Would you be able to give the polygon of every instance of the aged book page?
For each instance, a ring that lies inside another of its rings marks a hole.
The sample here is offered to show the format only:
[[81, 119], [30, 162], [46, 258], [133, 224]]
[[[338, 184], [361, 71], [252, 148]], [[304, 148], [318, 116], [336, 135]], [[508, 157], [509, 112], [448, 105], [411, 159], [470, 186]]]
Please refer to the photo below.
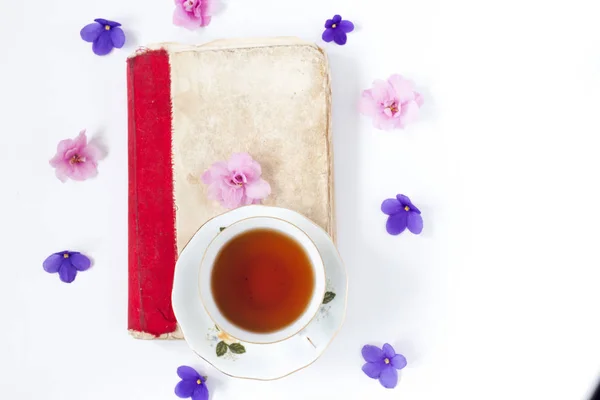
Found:
[[325, 53], [315, 45], [292, 38], [221, 40], [201, 46], [163, 45], [170, 53], [172, 102], [174, 190], [176, 214], [177, 247], [180, 252], [197, 230], [205, 221], [225, 211], [221, 206], [207, 199], [206, 188], [200, 178], [204, 170], [214, 162], [228, 159], [233, 152], [247, 152], [262, 165], [264, 179], [271, 184], [272, 194], [264, 201], [264, 205], [274, 205], [298, 211], [318, 224], [334, 237], [332, 150], [330, 132], [330, 84], [328, 63]]

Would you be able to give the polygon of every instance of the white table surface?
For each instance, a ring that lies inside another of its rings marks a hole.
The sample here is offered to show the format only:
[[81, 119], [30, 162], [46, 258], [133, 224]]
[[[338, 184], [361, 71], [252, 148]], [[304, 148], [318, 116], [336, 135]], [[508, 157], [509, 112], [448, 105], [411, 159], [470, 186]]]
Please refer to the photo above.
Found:
[[[600, 252], [599, 138], [600, 134], [600, 32], [596, 0], [545, 1], [411, 0], [331, 1], [231, 0], [208, 28], [194, 33], [171, 25], [172, 1], [110, 0], [87, 2], [73, 0], [27, 1], [0, 1], [1, 201], [2, 274], [0, 278], [0, 399], [35, 400], [175, 399], [176, 367], [188, 363], [208, 375], [212, 400], [399, 399], [410, 400], [479, 399], [585, 399], [600, 376]], [[139, 45], [163, 41], [200, 43], [221, 37], [294, 35], [325, 45], [332, 68], [336, 196], [340, 251], [347, 264], [350, 281], [347, 320], [337, 339], [314, 365], [282, 380], [264, 383], [227, 378], [196, 357], [183, 342], [137, 341], [127, 335], [127, 135], [125, 57]], [[413, 78], [426, 99], [420, 121], [403, 131], [380, 132], [356, 112], [360, 92], [374, 80], [397, 72]], [[102, 139], [109, 151], [94, 180], [61, 184], [48, 164], [59, 140], [75, 136], [82, 127]], [[360, 349], [366, 343], [381, 345], [387, 340], [410, 361], [396, 390], [386, 390], [362, 373]], [[422, 235], [388, 236], [379, 206], [382, 200], [398, 193], [408, 194], [422, 210], [426, 226]], [[79, 37], [80, 28], [98, 16], [122, 22], [128, 45], [106, 57], [97, 57]], [[69, 286], [41, 270], [45, 256], [65, 248], [85, 252], [96, 261]], [[337, 12], [357, 24], [345, 47], [320, 42], [323, 22]]]

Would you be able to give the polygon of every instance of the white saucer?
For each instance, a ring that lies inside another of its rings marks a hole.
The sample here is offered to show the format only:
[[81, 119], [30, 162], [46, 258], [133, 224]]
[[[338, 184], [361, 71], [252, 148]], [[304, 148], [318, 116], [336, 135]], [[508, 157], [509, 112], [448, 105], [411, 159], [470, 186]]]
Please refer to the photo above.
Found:
[[[196, 233], [182, 251], [176, 264], [172, 296], [172, 303], [174, 312], [185, 339], [194, 352], [223, 373], [233, 377], [261, 380], [272, 380], [281, 378], [308, 366], [318, 359], [341, 328], [345, 316], [347, 296], [347, 278], [345, 268], [337, 250], [331, 239], [324, 230], [305, 217], [293, 211], [281, 208], [258, 205], [251, 205], [238, 208], [207, 221]], [[199, 289], [199, 268], [202, 257], [212, 239], [219, 234], [220, 230], [241, 219], [257, 216], [269, 216], [283, 219], [297, 226], [310, 236], [317, 246], [325, 265], [327, 284], [325, 299], [316, 316], [300, 333], [286, 340], [270, 344], [255, 344], [240, 342], [218, 329], [210, 318], [200, 300]]]

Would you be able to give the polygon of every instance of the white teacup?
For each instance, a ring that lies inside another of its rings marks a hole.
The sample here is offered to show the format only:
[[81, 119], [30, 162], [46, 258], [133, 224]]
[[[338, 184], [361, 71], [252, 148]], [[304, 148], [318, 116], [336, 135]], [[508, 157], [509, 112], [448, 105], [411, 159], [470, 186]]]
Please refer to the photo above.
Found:
[[[304, 329], [315, 316], [323, 300], [326, 284], [324, 264], [317, 248], [307, 234], [294, 225], [281, 219], [270, 217], [251, 217], [237, 222], [228, 226], [219, 234], [215, 238], [208, 247], [201, 263], [199, 276], [200, 284], [200, 297], [209, 315], [218, 327], [233, 337], [241, 341], [249, 343], [265, 344], [277, 342], [287, 339], [297, 334]], [[309, 259], [315, 278], [312, 296], [304, 312], [292, 323], [275, 332], [263, 333], [258, 333], [245, 330], [237, 326], [224, 317], [217, 306], [211, 288], [212, 274], [216, 259], [223, 247], [231, 240], [237, 236], [249, 231], [257, 229], [267, 229], [279, 232], [291, 238], [302, 247]]]

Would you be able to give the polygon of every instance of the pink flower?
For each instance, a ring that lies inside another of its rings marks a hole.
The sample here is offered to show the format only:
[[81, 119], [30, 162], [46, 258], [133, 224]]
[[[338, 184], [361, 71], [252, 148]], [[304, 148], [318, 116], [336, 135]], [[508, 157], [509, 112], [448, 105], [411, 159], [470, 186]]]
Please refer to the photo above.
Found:
[[212, 11], [214, 7], [214, 0], [175, 0], [176, 7], [173, 16], [173, 24], [192, 30], [206, 26], [210, 23]]
[[101, 158], [102, 152], [97, 146], [91, 143], [87, 143], [87, 137], [83, 129], [75, 139], [66, 139], [59, 142], [56, 155], [49, 161], [50, 165], [56, 169], [55, 171], [57, 178], [63, 182], [70, 178], [76, 181], [82, 181], [97, 175], [97, 161]]
[[249, 154], [245, 153], [234, 153], [227, 162], [223, 161], [214, 163], [202, 176], [203, 182], [208, 185], [208, 197], [213, 200], [217, 200], [223, 207], [231, 209], [242, 205], [257, 204], [271, 193], [270, 184], [261, 178], [261, 167], [259, 163], [253, 160]]
[[394, 74], [386, 81], [376, 79], [373, 83], [373, 89], [368, 89], [363, 91], [359, 106], [360, 112], [364, 115], [372, 117], [374, 127], [379, 129], [388, 130], [398, 128], [404, 128], [406, 124], [412, 121], [416, 118], [420, 107], [423, 103], [423, 99], [421, 95], [415, 91], [413, 82], [404, 78], [400, 75]]

